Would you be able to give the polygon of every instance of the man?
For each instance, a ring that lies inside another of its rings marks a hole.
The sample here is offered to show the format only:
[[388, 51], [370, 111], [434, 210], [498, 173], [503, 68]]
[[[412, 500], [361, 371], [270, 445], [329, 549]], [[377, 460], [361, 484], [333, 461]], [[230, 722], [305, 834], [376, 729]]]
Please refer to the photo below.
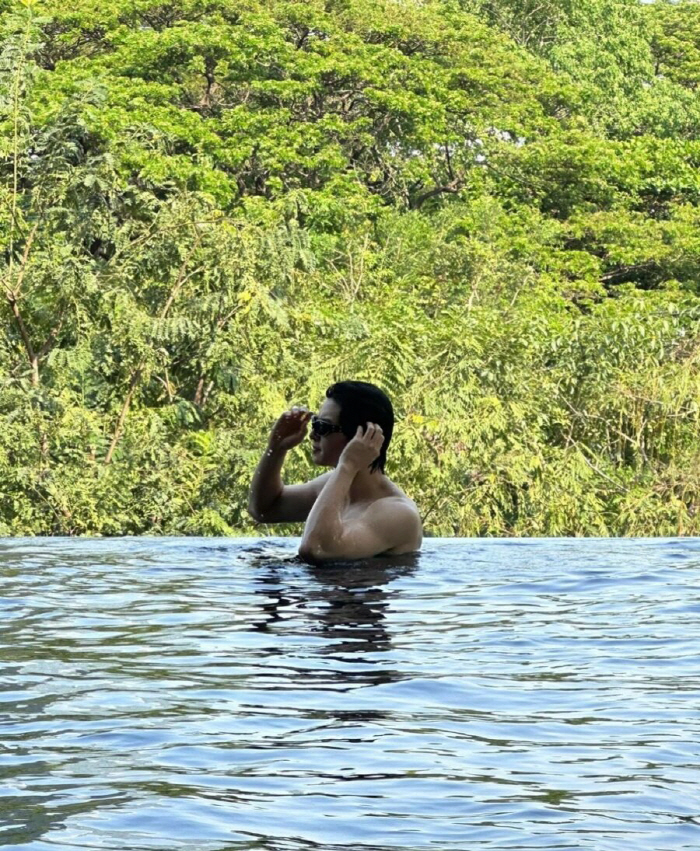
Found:
[[[355, 559], [383, 554], [396, 554], [418, 551], [422, 542], [422, 523], [416, 504], [384, 474], [386, 452], [393, 432], [394, 416], [390, 400], [379, 388], [366, 382], [344, 381], [329, 386], [321, 408], [316, 416], [304, 406], [296, 406], [282, 414], [273, 427], [266, 449], [253, 477], [248, 508], [251, 515], [260, 523], [306, 522], [299, 553], [306, 562], [317, 562], [326, 559]], [[313, 463], [334, 468], [304, 484], [284, 486], [280, 475], [286, 452], [304, 441], [310, 421]]]

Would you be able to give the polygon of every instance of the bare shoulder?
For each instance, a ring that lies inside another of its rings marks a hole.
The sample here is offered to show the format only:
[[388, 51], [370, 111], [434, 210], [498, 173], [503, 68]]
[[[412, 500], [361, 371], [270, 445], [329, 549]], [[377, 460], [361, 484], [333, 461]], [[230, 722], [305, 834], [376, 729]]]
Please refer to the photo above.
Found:
[[418, 509], [414, 501], [405, 495], [392, 495], [380, 498], [373, 503], [371, 508], [406, 522], [413, 521], [421, 522], [421, 517]]
[[389, 482], [392, 492], [387, 498], [395, 500], [395, 504], [399, 504], [404, 506], [404, 511], [411, 510], [420, 521], [420, 513], [416, 504], [400, 487], [393, 482]]
[[423, 532], [421, 515], [414, 501], [404, 493], [384, 497], [378, 500], [370, 506], [372, 520], [384, 527], [389, 526], [393, 527], [399, 540], [397, 544], [386, 550], [386, 554], [397, 554], [417, 551], [422, 544]]

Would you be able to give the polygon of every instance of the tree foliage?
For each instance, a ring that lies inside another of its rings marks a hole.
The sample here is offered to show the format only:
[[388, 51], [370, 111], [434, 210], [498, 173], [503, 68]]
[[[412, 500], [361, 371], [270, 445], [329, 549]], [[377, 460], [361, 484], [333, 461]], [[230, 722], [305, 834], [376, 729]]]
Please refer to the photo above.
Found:
[[[1, 1], [0, 14], [0, 265], [4, 335], [0, 339], [0, 534], [250, 534], [255, 528], [245, 509], [250, 481], [273, 420], [293, 402], [318, 406], [329, 383], [348, 376], [375, 382], [391, 393], [398, 419], [387, 472], [418, 502], [429, 535], [700, 535], [700, 197], [699, 10], [696, 2], [639, 4], [630, 0], [422, 0], [121, 0], [116, 4]], [[285, 467], [288, 482], [314, 474], [309, 456], [298, 449]]]

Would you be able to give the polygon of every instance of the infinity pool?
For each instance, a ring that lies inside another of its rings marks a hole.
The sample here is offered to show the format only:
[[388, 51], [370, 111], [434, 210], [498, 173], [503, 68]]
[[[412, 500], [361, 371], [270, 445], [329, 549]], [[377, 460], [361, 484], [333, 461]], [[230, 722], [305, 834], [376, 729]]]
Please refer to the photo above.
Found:
[[596, 539], [518, 540], [426, 539], [422, 553], [312, 569], [294, 558], [299, 539], [17, 539], [0, 541], [0, 847], [30, 851], [184, 849], [191, 851], [342, 851], [567, 849], [677, 851], [700, 848], [700, 539]]

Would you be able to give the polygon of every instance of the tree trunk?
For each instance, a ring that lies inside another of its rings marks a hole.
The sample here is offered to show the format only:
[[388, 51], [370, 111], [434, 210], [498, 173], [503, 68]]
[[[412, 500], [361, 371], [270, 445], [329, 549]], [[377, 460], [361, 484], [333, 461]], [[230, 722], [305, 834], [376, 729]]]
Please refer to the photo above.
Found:
[[115, 450], [121, 435], [130, 404], [142, 373], [142, 368], [138, 367], [132, 376], [128, 392], [122, 407], [110, 446], [104, 462], [106, 465], [110, 464]]

